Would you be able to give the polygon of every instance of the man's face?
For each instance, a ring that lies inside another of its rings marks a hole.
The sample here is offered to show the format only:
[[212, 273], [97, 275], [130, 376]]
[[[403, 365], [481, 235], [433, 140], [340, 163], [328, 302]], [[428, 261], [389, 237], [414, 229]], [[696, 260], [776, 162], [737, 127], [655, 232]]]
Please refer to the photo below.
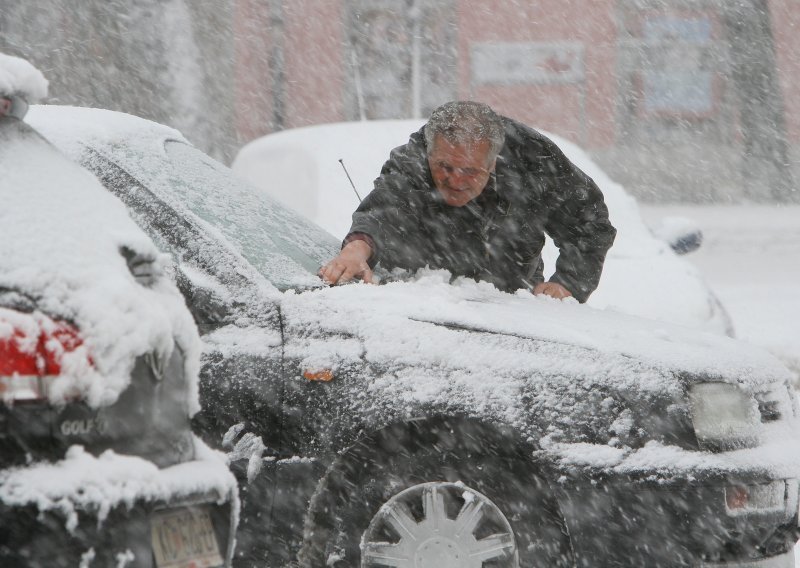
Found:
[[453, 144], [440, 135], [434, 137], [433, 147], [428, 156], [429, 166], [436, 188], [448, 206], [462, 207], [480, 195], [484, 189], [495, 166], [496, 160], [489, 161], [490, 149], [490, 142], [486, 140], [465, 144]]

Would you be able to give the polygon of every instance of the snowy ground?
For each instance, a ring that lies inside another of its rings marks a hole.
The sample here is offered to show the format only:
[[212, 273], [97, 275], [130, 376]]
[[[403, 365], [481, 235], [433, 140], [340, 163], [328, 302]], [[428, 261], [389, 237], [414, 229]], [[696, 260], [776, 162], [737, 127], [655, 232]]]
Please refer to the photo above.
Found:
[[707, 281], [731, 314], [738, 338], [767, 348], [790, 366], [797, 376], [800, 384], [800, 206], [737, 205], [733, 206], [645, 206], [641, 208], [649, 225], [654, 226], [665, 216], [680, 216], [692, 219], [704, 231], [704, 242], [700, 250], [685, 257], [700, 269]]

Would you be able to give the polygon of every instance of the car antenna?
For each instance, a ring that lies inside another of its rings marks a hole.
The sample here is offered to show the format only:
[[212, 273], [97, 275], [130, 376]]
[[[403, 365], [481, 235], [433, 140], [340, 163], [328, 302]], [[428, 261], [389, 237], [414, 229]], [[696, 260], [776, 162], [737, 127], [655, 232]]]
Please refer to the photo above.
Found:
[[341, 158], [338, 160], [344, 170], [345, 173], [349, 181], [351, 186], [357, 197], [360, 204], [362, 201], [362, 199], [357, 191], [352, 179], [343, 161]]

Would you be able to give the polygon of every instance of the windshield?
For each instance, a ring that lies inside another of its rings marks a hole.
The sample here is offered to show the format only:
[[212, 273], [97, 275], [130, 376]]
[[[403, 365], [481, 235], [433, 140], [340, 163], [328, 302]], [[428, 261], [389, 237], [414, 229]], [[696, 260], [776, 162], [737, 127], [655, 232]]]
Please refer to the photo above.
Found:
[[338, 252], [339, 244], [333, 237], [310, 222], [234, 176], [231, 171], [193, 147], [179, 141], [169, 141], [164, 145], [177, 175], [171, 176], [170, 192], [193, 213], [217, 230], [260, 272], [281, 290], [321, 285], [316, 275], [320, 266]]

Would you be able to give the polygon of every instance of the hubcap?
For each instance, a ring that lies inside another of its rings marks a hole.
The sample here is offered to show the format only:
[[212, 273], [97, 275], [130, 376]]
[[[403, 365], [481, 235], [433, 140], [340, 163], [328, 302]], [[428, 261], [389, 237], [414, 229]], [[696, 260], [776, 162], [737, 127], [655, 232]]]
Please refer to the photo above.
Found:
[[482, 568], [485, 561], [500, 560], [502, 568], [518, 568], [515, 539], [509, 523], [498, 507], [486, 496], [459, 483], [430, 482], [413, 486], [392, 497], [373, 518], [362, 539], [362, 568], [383, 567], [412, 568]]

